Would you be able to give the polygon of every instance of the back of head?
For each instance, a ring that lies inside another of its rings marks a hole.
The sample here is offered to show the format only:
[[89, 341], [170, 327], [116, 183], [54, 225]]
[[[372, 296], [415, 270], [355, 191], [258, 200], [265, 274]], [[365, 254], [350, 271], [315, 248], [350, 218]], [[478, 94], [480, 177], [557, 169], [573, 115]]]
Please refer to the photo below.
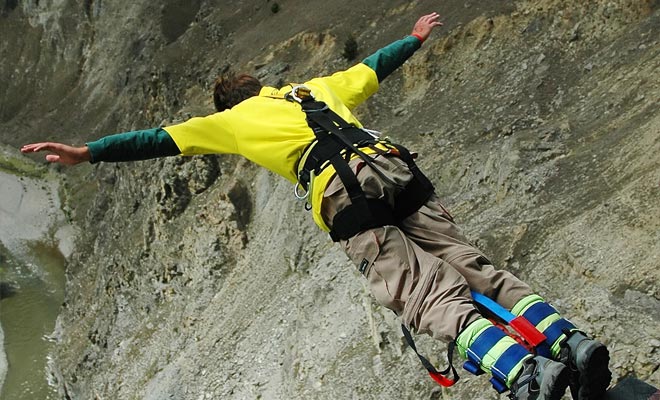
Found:
[[217, 111], [224, 111], [251, 97], [258, 95], [262, 87], [258, 79], [248, 74], [241, 74], [239, 75], [229, 74], [217, 78], [215, 82], [213, 97], [215, 107]]

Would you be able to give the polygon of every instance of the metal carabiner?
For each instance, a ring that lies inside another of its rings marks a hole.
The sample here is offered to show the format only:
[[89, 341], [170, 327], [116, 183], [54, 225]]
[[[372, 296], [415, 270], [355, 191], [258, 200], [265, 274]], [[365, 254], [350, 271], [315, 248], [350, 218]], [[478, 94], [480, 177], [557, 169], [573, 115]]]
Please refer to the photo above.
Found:
[[[306, 201], [309, 197], [312, 190], [313, 185], [315, 176], [313, 169], [310, 173], [309, 183], [307, 189], [304, 194], [299, 194], [299, 187], [303, 187], [300, 182], [296, 182], [294, 186], [294, 194], [297, 199], [301, 201]], [[308, 212], [312, 205], [307, 202], [305, 207]], [[309, 204], [309, 209], [308, 207]]]
[[294, 194], [297, 200], [303, 201], [307, 199], [309, 196], [309, 191], [305, 191], [305, 193], [304, 194], [300, 194], [298, 190], [299, 187], [302, 188], [302, 185], [298, 182], [297, 181], [294, 185]]

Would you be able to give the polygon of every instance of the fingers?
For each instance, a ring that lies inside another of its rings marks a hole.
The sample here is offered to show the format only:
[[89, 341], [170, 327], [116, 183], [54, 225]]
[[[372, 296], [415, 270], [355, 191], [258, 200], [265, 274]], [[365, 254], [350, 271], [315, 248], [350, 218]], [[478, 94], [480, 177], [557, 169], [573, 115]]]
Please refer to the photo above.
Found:
[[430, 20], [433, 19], [437, 19], [441, 16], [436, 12], [432, 12], [432, 13], [424, 15], [419, 19], [423, 19]]
[[433, 13], [425, 15], [421, 17], [420, 16], [419, 22], [421, 22], [434, 27], [437, 26], [441, 26], [444, 24], [443, 23], [439, 21], [440, 16], [437, 12], [433, 12]]
[[28, 144], [21, 147], [20, 151], [23, 153], [27, 153], [34, 152], [36, 148], [43, 144], [41, 143], [38, 143], [34, 144]]
[[21, 152], [25, 153], [29, 153], [42, 151], [47, 150], [49, 151], [54, 149], [55, 147], [55, 143], [47, 142], [43, 142], [39, 143], [36, 143], [25, 145], [21, 148]]

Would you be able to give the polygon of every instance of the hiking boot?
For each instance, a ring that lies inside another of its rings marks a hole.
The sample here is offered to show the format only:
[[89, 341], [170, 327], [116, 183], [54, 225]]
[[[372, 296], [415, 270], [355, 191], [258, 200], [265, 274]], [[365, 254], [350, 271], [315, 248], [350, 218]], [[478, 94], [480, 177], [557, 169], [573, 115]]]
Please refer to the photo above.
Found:
[[574, 399], [583, 400], [594, 400], [603, 398], [611, 380], [611, 373], [608, 367], [609, 359], [609, 352], [605, 345], [595, 340], [589, 338], [579, 331], [572, 331], [561, 345], [559, 360], [567, 366], [568, 366], [571, 373], [570, 387]]
[[511, 387], [510, 399], [515, 400], [558, 400], [562, 398], [569, 384], [570, 372], [568, 368], [562, 363], [545, 358], [541, 356], [536, 356], [526, 361], [522, 371]]

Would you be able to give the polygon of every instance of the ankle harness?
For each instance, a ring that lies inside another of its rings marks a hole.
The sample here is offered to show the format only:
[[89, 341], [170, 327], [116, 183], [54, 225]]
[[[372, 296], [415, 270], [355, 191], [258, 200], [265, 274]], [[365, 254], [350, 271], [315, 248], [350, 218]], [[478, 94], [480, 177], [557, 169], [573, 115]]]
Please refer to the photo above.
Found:
[[[284, 96], [286, 100], [299, 103], [306, 115], [306, 119], [316, 138], [306, 149], [302, 158], [304, 163], [298, 166], [298, 182], [295, 189], [296, 198], [302, 199], [306, 198], [314, 177], [330, 165], [332, 165], [350, 197], [351, 204], [337, 213], [333, 219], [330, 234], [333, 241], [346, 240], [359, 233], [366, 230], [387, 225], [395, 225], [416, 211], [427, 201], [434, 191], [432, 183], [418, 168], [411, 153], [404, 147], [379, 138], [367, 131], [350, 124], [328, 107], [326, 103], [316, 100], [306, 86], [296, 86]], [[361, 149], [370, 148], [381, 154], [393, 154], [404, 161], [414, 177], [395, 198], [395, 203], [393, 207], [383, 200], [367, 198], [348, 162], [357, 155], [382, 178], [393, 183], [373, 162], [372, 158]], [[306, 192], [302, 197], [298, 191], [300, 186]], [[388, 149], [385, 151], [376, 144]]]

